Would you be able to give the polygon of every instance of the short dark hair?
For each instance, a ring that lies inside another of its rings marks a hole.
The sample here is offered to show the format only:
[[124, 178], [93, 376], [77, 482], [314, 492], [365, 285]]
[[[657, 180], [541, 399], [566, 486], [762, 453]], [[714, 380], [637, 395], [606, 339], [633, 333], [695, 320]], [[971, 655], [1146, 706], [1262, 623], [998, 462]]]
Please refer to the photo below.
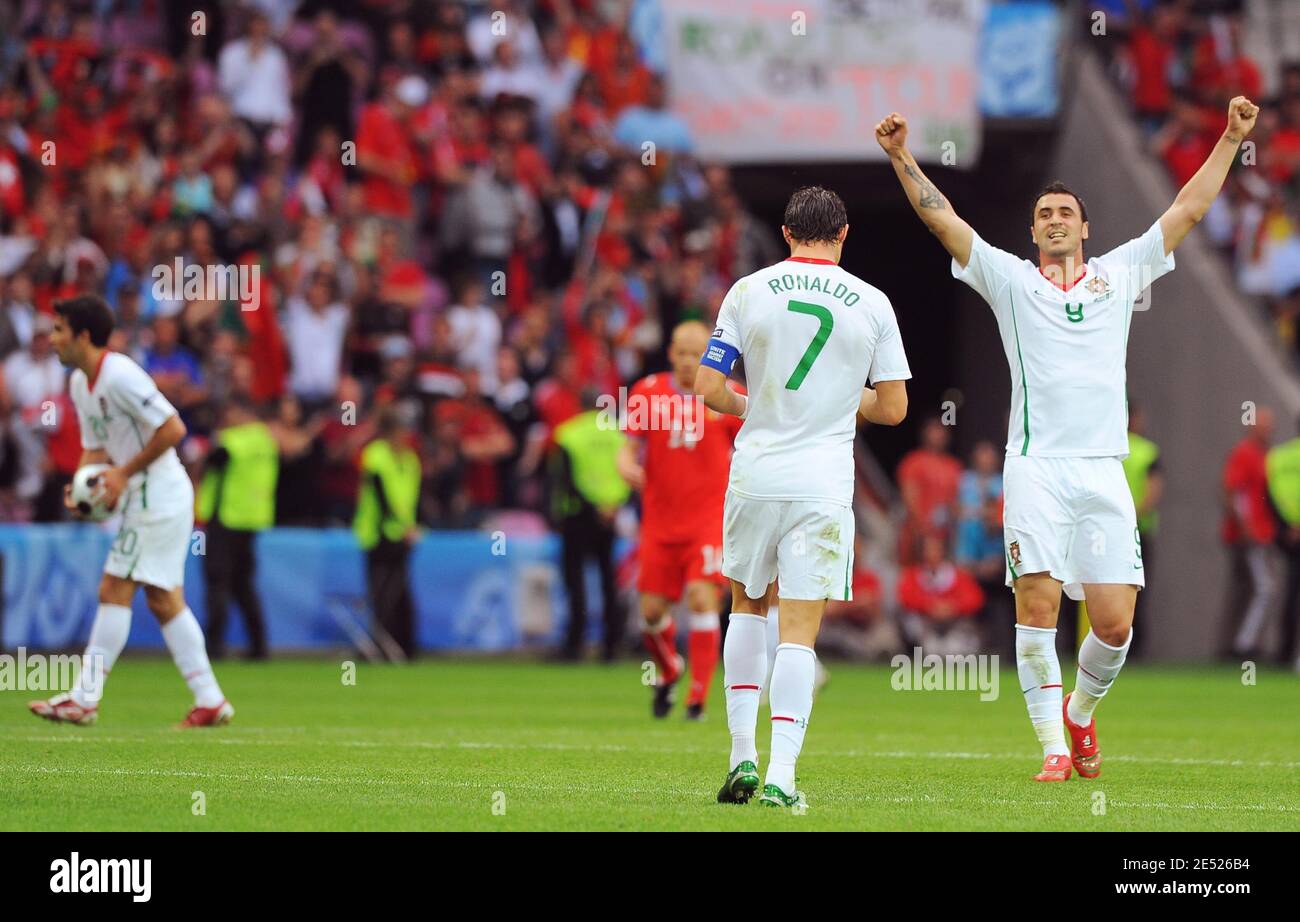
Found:
[[784, 213], [783, 222], [793, 239], [804, 242], [834, 241], [848, 222], [845, 205], [839, 194], [819, 186], [807, 186], [797, 190], [790, 198]]
[[113, 312], [103, 298], [97, 295], [86, 294], [55, 302], [54, 311], [64, 319], [74, 337], [78, 336], [83, 330], [89, 333], [90, 342], [95, 346], [101, 348], [106, 346], [114, 326]]
[[1080, 215], [1083, 222], [1088, 221], [1086, 204], [1080, 195], [1059, 180], [1055, 180], [1042, 189], [1034, 199], [1033, 211], [1031, 215], [1031, 222], [1036, 216], [1038, 204], [1042, 197], [1051, 194], [1065, 194], [1074, 197], [1079, 207]]

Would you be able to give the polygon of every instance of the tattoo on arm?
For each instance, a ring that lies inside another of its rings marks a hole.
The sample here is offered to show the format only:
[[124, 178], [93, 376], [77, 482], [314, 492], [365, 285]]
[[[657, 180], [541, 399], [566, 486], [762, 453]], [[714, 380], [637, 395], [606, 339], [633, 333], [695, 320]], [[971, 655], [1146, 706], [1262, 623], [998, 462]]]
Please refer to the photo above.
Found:
[[1224, 138], [1231, 143], [1236, 144], [1240, 142], [1241, 138], [1236, 135], [1229, 132], [1225, 134]]
[[919, 208], [927, 209], [942, 210], [946, 208], [946, 201], [933, 184], [909, 164], [905, 164], [904, 173], [915, 181], [919, 187], [920, 193], [918, 204]]

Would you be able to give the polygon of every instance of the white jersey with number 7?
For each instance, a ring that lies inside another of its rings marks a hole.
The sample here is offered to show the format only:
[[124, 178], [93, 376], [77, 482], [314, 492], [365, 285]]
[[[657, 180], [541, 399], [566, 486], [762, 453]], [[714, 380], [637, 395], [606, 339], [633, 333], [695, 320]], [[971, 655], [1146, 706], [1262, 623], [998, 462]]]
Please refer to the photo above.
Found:
[[882, 292], [828, 260], [793, 257], [736, 281], [724, 299], [705, 363], [728, 373], [737, 356], [742, 357], [750, 403], [746, 420], [736, 439], [728, 489], [743, 497], [776, 500], [825, 500], [848, 507], [852, 502], [854, 478], [853, 446], [859, 402], [864, 384], [909, 379], [911, 375], [892, 305]]

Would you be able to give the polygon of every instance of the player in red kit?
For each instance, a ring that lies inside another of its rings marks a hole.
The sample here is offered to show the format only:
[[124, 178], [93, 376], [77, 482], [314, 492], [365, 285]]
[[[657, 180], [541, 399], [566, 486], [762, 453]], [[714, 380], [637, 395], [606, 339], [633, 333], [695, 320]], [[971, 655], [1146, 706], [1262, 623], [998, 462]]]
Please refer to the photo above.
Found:
[[708, 410], [692, 391], [696, 370], [709, 341], [710, 329], [698, 321], [686, 321], [675, 327], [668, 352], [672, 371], [650, 375], [637, 382], [629, 391], [625, 431], [630, 437], [619, 457], [620, 473], [643, 494], [638, 586], [645, 644], [658, 669], [652, 709], [655, 717], [665, 717], [672, 707], [675, 684], [686, 668], [676, 650], [676, 626], [668, 609], [683, 596], [689, 613], [689, 666], [691, 679], [686, 718], [701, 719], [720, 650], [719, 608], [725, 580], [721, 573], [723, 511], [733, 443], [742, 420]]

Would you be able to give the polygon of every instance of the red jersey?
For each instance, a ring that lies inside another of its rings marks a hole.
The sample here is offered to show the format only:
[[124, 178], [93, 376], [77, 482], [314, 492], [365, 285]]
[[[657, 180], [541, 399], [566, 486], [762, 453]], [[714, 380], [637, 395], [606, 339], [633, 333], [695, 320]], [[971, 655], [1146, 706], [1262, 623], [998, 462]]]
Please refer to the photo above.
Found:
[[709, 410], [690, 393], [679, 389], [670, 372], [649, 375], [636, 383], [629, 391], [625, 432], [644, 443], [643, 465], [646, 474], [642, 500], [643, 516], [642, 540], [670, 543], [688, 541], [720, 533], [734, 440], [742, 424], [739, 418]]
[[1244, 542], [1258, 544], [1270, 544], [1276, 536], [1276, 525], [1268, 493], [1266, 458], [1268, 448], [1255, 438], [1245, 437], [1230, 452], [1224, 467], [1222, 481], [1228, 496], [1229, 507], [1224, 519], [1221, 534], [1226, 543]]
[[898, 599], [904, 609], [926, 616], [934, 616], [940, 606], [946, 606], [954, 617], [968, 617], [977, 614], [984, 603], [984, 594], [978, 583], [968, 571], [949, 563], [943, 563], [934, 572], [922, 565], [906, 566], [900, 574], [898, 589]]
[[897, 470], [897, 479], [904, 492], [914, 492], [916, 508], [912, 510], [922, 524], [937, 527], [946, 527], [949, 523], [947, 513], [956, 501], [962, 472], [961, 464], [953, 457], [945, 453], [918, 448], [904, 456]]

